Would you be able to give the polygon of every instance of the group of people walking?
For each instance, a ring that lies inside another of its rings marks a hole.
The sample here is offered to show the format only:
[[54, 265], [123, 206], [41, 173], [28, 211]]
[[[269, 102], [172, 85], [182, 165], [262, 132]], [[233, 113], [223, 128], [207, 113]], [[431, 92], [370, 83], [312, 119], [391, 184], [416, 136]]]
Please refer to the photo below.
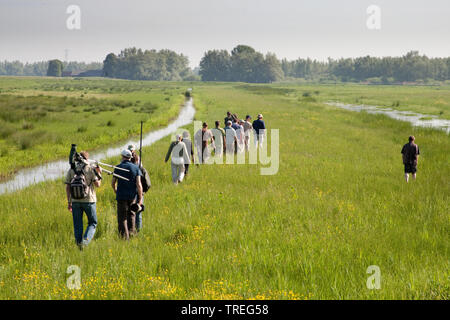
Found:
[[[99, 166], [93, 167], [89, 161], [89, 152], [82, 151], [78, 154], [82, 157], [76, 162], [74, 167], [67, 172], [65, 180], [68, 205], [68, 210], [72, 212], [74, 229], [75, 240], [80, 249], [88, 245], [94, 236], [98, 222], [97, 218], [96, 207], [97, 198], [95, 188], [101, 187], [102, 173], [102, 168]], [[144, 192], [143, 187], [143, 180], [145, 170], [139, 160], [139, 156], [134, 145], [129, 145], [128, 148], [121, 152], [121, 162], [115, 168], [111, 184], [117, 203], [117, 212], [118, 230], [121, 237], [128, 239], [139, 231], [142, 227], [142, 212], [144, 211], [143, 198]], [[75, 180], [80, 181], [80, 185], [84, 185], [86, 190], [75, 197], [72, 190]], [[83, 236], [83, 212], [87, 214], [88, 225]], [[144, 182], [150, 184], [149, 180]]]
[[[236, 114], [227, 113], [224, 122], [224, 129], [220, 125], [220, 121], [215, 121], [215, 128], [209, 129], [206, 122], [202, 123], [202, 128], [195, 133], [193, 143], [187, 130], [177, 135], [175, 141], [171, 142], [165, 158], [165, 163], [171, 158], [172, 180], [175, 185], [181, 183], [189, 171], [189, 165], [194, 163], [194, 142], [198, 153], [198, 163], [204, 163], [211, 155], [211, 149], [215, 156], [221, 156], [225, 153], [231, 155], [243, 152], [248, 152], [252, 133], [253, 132], [255, 148], [262, 147], [266, 128], [262, 114], [258, 114], [257, 119], [251, 123], [252, 117], [248, 114], [243, 121], [238, 118]], [[121, 162], [115, 168], [111, 184], [117, 203], [117, 217], [119, 234], [127, 240], [142, 228], [142, 213], [144, 209], [143, 201], [144, 193], [150, 186], [150, 179], [145, 169], [142, 165], [134, 145], [130, 145], [121, 152]], [[67, 173], [65, 179], [68, 209], [72, 213], [75, 239], [80, 249], [89, 244], [94, 236], [97, 225], [96, 203], [97, 201], [95, 189], [101, 186], [102, 170], [100, 166], [92, 166], [89, 160], [89, 152], [83, 151], [78, 154], [80, 158]], [[408, 143], [404, 145], [401, 151], [402, 155], [406, 182], [409, 182], [409, 174], [416, 178], [418, 158], [420, 154], [419, 148], [415, 143], [415, 137], [410, 135]], [[88, 225], [83, 235], [83, 212], [87, 215]], [[75, 197], [73, 189], [74, 184], [85, 188], [78, 188]]]
[[193, 147], [195, 145], [197, 152], [197, 159], [198, 163], [205, 163], [214, 151], [214, 156], [221, 156], [225, 153], [230, 155], [249, 151], [249, 146], [251, 138], [253, 132], [255, 147], [262, 147], [264, 139], [266, 127], [262, 114], [258, 114], [257, 119], [251, 122], [252, 118], [249, 114], [243, 119], [239, 119], [237, 115], [227, 111], [227, 115], [224, 119], [224, 127], [222, 128], [219, 120], [215, 120], [215, 127], [210, 130], [207, 123], [203, 121], [202, 128], [195, 133], [193, 144], [188, 131], [184, 131], [183, 134], [176, 135], [175, 141], [171, 142], [165, 158], [166, 163], [171, 157], [172, 182], [175, 184], [180, 184], [188, 173], [189, 165], [195, 161]]

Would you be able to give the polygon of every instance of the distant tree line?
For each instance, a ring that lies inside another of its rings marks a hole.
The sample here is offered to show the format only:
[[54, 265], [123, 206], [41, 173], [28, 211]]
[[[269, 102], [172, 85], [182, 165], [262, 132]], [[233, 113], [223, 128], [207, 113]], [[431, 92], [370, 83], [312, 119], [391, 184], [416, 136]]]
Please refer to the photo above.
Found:
[[444, 58], [429, 58], [425, 55], [421, 55], [416, 51], [412, 51], [401, 57], [383, 57], [381, 58], [368, 56], [355, 58], [343, 58], [338, 60], [330, 59], [326, 62], [321, 62], [309, 59], [298, 59], [294, 61], [288, 61], [284, 59], [281, 63], [285, 77], [312, 79], [336, 79], [342, 81], [367, 81], [383, 83], [402, 82], [410, 82], [436, 80], [441, 81], [450, 80], [450, 57]]
[[384, 57], [380, 58], [367, 56], [355, 58], [348, 58], [336, 60], [331, 58], [324, 62], [308, 59], [299, 59], [291, 61], [284, 59], [280, 61], [272, 53], [264, 56], [248, 46], [238, 45], [230, 54], [225, 50], [211, 50], [205, 53], [200, 63], [200, 74], [203, 81], [234, 81], [267, 83], [283, 79], [294, 79], [299, 78], [311, 80], [367, 81], [375, 83], [412, 82], [435, 80], [439, 81], [450, 80], [450, 58], [429, 58], [425, 55], [421, 56], [417, 51], [412, 51], [401, 57]]
[[145, 50], [134, 48], [123, 49], [118, 55], [111, 53], [107, 55], [103, 63], [103, 74], [107, 77], [137, 80], [151, 80], [166, 81], [195, 80], [197, 79], [189, 67], [188, 57], [166, 49], [158, 51], [154, 50]]
[[413, 50], [402, 57], [372, 57], [368, 56], [355, 58], [329, 59], [325, 61], [299, 58], [291, 61], [284, 59], [280, 61], [275, 54], [269, 53], [265, 55], [246, 45], [238, 45], [230, 53], [226, 50], [210, 50], [206, 52], [201, 60], [199, 68], [190, 70], [188, 57], [167, 49], [158, 51], [129, 48], [122, 50], [118, 55], [111, 53], [107, 55], [103, 63], [65, 62], [54, 60], [47, 62], [23, 63], [19, 61], [9, 61], [0, 62], [0, 75], [51, 76], [62, 76], [64, 71], [74, 75], [82, 73], [87, 76], [100, 76], [136, 80], [178, 81], [183, 80], [192, 81], [196, 80], [211, 81], [236, 81], [254, 83], [268, 83], [282, 80], [301, 79], [319, 81], [343, 81], [381, 83], [445, 81], [450, 79], [450, 57], [444, 58], [430, 58]]
[[[19, 61], [10, 61], [12, 62], [4, 61], [0, 61], [0, 75], [17, 76], [46, 76], [48, 72], [49, 64], [50, 61], [43, 61], [31, 63], [23, 63]], [[76, 74], [89, 70], [102, 69], [102, 63], [96, 62], [89, 63], [72, 61], [68, 62], [63, 60], [61, 72], [66, 71]]]

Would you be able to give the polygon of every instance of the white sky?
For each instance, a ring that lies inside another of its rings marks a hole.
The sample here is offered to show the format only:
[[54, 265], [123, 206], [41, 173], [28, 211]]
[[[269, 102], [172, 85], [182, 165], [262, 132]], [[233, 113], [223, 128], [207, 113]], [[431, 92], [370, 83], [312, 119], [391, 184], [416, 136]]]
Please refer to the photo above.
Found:
[[[0, 60], [40, 61], [56, 58], [64, 60], [67, 48], [69, 60], [86, 61], [102, 61], [109, 52], [119, 53], [121, 49], [134, 46], [146, 49], [170, 49], [188, 56], [192, 67], [196, 67], [207, 49], [231, 49], [238, 44], [247, 44], [264, 53], [273, 51], [280, 58], [296, 59], [309, 57], [324, 60], [328, 57], [353, 57], [365, 55], [380, 56], [402, 55], [411, 50], [417, 50], [429, 56], [450, 56], [450, 0], [444, 0], [259, 0], [110, 0], [0, 0]], [[67, 15], [66, 10], [71, 3], [81, 7], [81, 30], [68, 30], [66, 26]], [[378, 5], [381, 9], [381, 30], [369, 30], [366, 25], [368, 5]]]

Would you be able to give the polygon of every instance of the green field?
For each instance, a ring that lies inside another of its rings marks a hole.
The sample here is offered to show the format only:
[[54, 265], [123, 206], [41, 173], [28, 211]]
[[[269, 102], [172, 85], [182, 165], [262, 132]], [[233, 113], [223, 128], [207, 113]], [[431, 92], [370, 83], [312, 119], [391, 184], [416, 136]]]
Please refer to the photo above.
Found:
[[[38, 99], [34, 94], [79, 98], [84, 89], [97, 100], [146, 101], [159, 100], [159, 108], [148, 116], [148, 130], [162, 124], [177, 113], [185, 88], [193, 86], [196, 119], [213, 124], [214, 120], [223, 121], [227, 109], [241, 116], [263, 113], [268, 129], [280, 129], [279, 172], [274, 175], [260, 175], [261, 165], [211, 165], [193, 166], [187, 180], [177, 187], [171, 183], [170, 165], [163, 161], [170, 141], [168, 137], [143, 150], [145, 167], [151, 172], [152, 188], [145, 198], [144, 228], [138, 236], [127, 242], [118, 238], [114, 195], [107, 176], [97, 191], [98, 226], [94, 241], [82, 252], [74, 244], [72, 218], [67, 210], [63, 180], [39, 184], [14, 193], [0, 196], [0, 299], [405, 299], [449, 299], [450, 174], [449, 157], [450, 151], [449, 136], [438, 130], [415, 128], [384, 116], [350, 112], [325, 105], [324, 101], [335, 100], [343, 102], [392, 105], [393, 101], [400, 101], [398, 108], [449, 117], [450, 87], [417, 87], [305, 85], [294, 84], [250, 85], [231, 83], [165, 83], [101, 80], [74, 80], [2, 78], [0, 101], [13, 94]], [[61, 130], [61, 157], [66, 157], [72, 142], [78, 142], [80, 149], [88, 149], [123, 137], [119, 117], [114, 117], [115, 126], [101, 129], [111, 133], [110, 139], [100, 142], [83, 137], [106, 118], [82, 110], [87, 106], [78, 106], [80, 113], [90, 114], [86, 132], [74, 135], [79, 125], [64, 126], [61, 118], [56, 118], [50, 127], [41, 123], [31, 130]], [[412, 133], [421, 149], [417, 181], [404, 182], [400, 150]], [[66, 287], [67, 269], [71, 264], [81, 267], [81, 290], [70, 290]], [[367, 267], [378, 265], [381, 271], [381, 290], [370, 290], [366, 288]], [[127, 127], [138, 128], [131, 106], [122, 110]], [[2, 155], [0, 169], [5, 173], [17, 169]], [[11, 135], [0, 140], [2, 146], [12, 144]], [[164, 91], [172, 93], [170, 101], [164, 102]], [[62, 116], [73, 107], [66, 106]], [[31, 145], [28, 151], [40, 150]], [[119, 163], [118, 157], [108, 161]], [[159, 122], [150, 124], [155, 116]]]
[[165, 125], [178, 114], [183, 100], [184, 88], [166, 82], [154, 83], [124, 81], [120, 80], [86, 79], [68, 80], [70, 79], [8, 78], [0, 77], [0, 180], [9, 177], [18, 169], [42, 163], [51, 160], [67, 157], [67, 145], [75, 141], [82, 142], [84, 150], [92, 150], [139, 134], [141, 119], [147, 131]]

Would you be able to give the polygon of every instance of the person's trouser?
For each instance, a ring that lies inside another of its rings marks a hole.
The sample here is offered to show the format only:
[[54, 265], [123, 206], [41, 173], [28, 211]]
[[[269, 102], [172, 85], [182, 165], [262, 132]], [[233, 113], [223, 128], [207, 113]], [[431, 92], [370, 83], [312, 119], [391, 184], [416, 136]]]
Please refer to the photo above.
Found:
[[128, 240], [130, 236], [136, 234], [136, 217], [135, 213], [131, 211], [131, 205], [136, 201], [132, 200], [117, 200], [117, 209], [118, 229], [119, 233], [123, 238]]
[[230, 144], [227, 143], [226, 146], [226, 152], [227, 154], [231, 154], [235, 153], [235, 144], [234, 142]]
[[259, 145], [262, 149], [264, 139], [264, 135], [262, 134], [255, 134], [255, 140], [254, 138], [255, 144], [256, 149], [258, 147], [258, 143], [259, 141]]
[[[136, 231], [139, 232], [142, 228], [142, 212], [137, 212], [135, 216], [135, 221]], [[144, 203], [144, 196], [142, 199], [142, 203]], [[137, 201], [137, 195], [136, 197], [136, 203]], [[130, 226], [129, 227], [130, 229]]]
[[248, 152], [249, 150], [249, 146], [250, 136], [246, 135], [244, 138], [245, 147], [245, 151]]
[[185, 170], [184, 175], [187, 175], [188, 173], [189, 168], [189, 164], [184, 164]]
[[[74, 229], [74, 233], [75, 239], [77, 244], [82, 244], [87, 245], [91, 241], [94, 236], [96, 229], [97, 224], [96, 207], [96, 202], [89, 203], [77, 202], [72, 202], [72, 210]], [[85, 233], [83, 237], [83, 212], [85, 212], [88, 220], [88, 224]]]
[[136, 212], [135, 219], [136, 231], [139, 232], [142, 228], [142, 212], [138, 212], [137, 214]]
[[207, 148], [202, 146], [202, 148], [197, 148], [198, 159], [198, 163], [201, 164], [205, 163], [209, 158], [210, 156], [210, 152]]
[[216, 144], [215, 152], [214, 156], [215, 156], [219, 157], [223, 155], [223, 145], [220, 145]]
[[185, 169], [184, 164], [178, 164], [180, 165], [174, 164], [172, 161], [171, 165], [172, 173], [172, 180], [175, 184], [176, 183], [179, 181], [181, 182], [183, 180], [184, 176]]

